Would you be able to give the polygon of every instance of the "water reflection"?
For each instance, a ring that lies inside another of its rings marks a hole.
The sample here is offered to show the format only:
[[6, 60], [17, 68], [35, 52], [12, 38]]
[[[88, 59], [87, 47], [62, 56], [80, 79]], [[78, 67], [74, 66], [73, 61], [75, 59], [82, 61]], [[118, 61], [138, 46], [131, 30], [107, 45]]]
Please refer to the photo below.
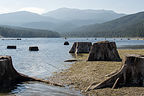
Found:
[[[30, 83], [26, 83], [22, 85], [25, 86], [25, 90], [21, 89], [21, 87], [17, 88], [18, 89], [13, 90], [13, 94], [14, 93], [18, 92], [17, 95], [22, 96], [82, 96], [79, 94], [81, 93], [73, 90], [69, 90], [68, 88], [61, 88], [53, 86], [49, 86], [43, 83], [40, 83], [36, 82], [38, 83], [32, 82], [28, 82]], [[40, 87], [37, 87], [38, 86]]]

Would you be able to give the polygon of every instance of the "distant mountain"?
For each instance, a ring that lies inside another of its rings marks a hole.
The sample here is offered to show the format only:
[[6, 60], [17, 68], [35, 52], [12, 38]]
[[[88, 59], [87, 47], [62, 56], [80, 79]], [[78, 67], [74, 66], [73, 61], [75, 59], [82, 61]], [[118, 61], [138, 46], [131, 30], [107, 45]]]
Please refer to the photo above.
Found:
[[78, 28], [74, 30], [70, 33], [68, 33], [70, 37], [71, 36], [90, 37], [144, 37], [144, 12], [140, 12], [138, 13], [129, 15], [119, 18], [115, 20], [110, 21], [105, 23], [99, 24], [95, 24], [87, 26], [85, 26]]
[[125, 16], [125, 14], [119, 14], [109, 10], [83, 10], [75, 9], [65, 8], [61, 8], [41, 15], [34, 13], [23, 11], [14, 12], [12, 13], [0, 14], [0, 25], [4, 25], [17, 26], [29, 28], [38, 29], [51, 30], [59, 32], [61, 34], [63, 34], [65, 32], [71, 32], [73, 29], [86, 25], [98, 23], [102, 23], [108, 21], [113, 20], [120, 17]]
[[23, 27], [34, 28], [47, 29], [54, 30], [61, 33], [65, 32], [69, 32], [78, 27], [85, 25], [93, 24], [98, 23], [102, 23], [108, 21], [113, 20], [120, 17], [125, 16], [125, 14], [119, 14], [109, 10], [83, 10], [75, 9], [65, 8], [61, 8], [56, 10], [43, 14], [43, 16], [48, 17], [46, 16], [53, 18], [58, 19], [56, 20], [60, 22], [52, 22], [54, 21], [49, 22], [45, 21], [35, 22], [26, 23], [22, 25]]
[[56, 37], [60, 37], [60, 35], [56, 32], [51, 31], [47, 30], [41, 30], [26, 28], [18, 27], [4, 26], [0, 26], [0, 37], [22, 37], [26, 38], [27, 36], [27, 38], [38, 37], [51, 37], [49, 38]]
[[35, 22], [27, 23], [20, 25], [23, 27], [32, 28], [39, 29], [43, 29], [47, 30], [47, 29], [56, 31], [60, 33], [66, 32], [70, 32], [69, 31], [74, 29], [78, 27], [79, 27], [81, 26], [72, 23], [63, 21], [55, 23], [51, 22], [44, 22], [40, 21], [42, 22]]
[[115, 11], [107, 10], [90, 10], [92, 9], [85, 10], [75, 9], [66, 8], [62, 8], [46, 13], [42, 15], [47, 16], [54, 18], [62, 20], [65, 20], [71, 22], [75, 22], [79, 24], [79, 23], [81, 24], [85, 23], [83, 24], [86, 25], [96, 23], [101, 23], [115, 19], [126, 15], [124, 14], [120, 14], [113, 12]]
[[54, 21], [52, 22], [58, 21], [53, 18], [47, 16], [43, 16], [38, 14], [25, 11], [19, 11], [17, 12], [2, 14], [0, 14], [0, 24], [3, 25], [14, 25], [12, 26], [16, 25], [20, 25], [26, 23], [34, 22], [45, 21], [49, 22]]

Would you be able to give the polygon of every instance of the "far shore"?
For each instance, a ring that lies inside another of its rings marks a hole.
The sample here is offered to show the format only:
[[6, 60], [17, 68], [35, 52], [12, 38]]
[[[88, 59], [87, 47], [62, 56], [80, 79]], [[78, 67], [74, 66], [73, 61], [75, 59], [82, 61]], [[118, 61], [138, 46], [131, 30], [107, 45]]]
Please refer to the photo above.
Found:
[[[108, 78], [107, 75], [113, 72], [117, 71], [121, 68], [122, 64], [122, 62], [112, 62], [96, 61], [90, 62], [86, 61], [88, 57], [88, 54], [79, 54], [81, 55], [77, 55], [75, 59], [77, 60], [75, 63], [71, 64], [69, 68], [62, 71], [58, 73], [55, 73], [54, 76], [50, 77], [49, 79], [54, 82], [57, 83], [64, 84], [62, 85], [70, 86], [70, 88], [75, 88], [76, 90], [80, 90], [83, 95], [90, 96], [143, 96], [144, 94], [144, 87], [124, 87], [116, 89], [107, 88], [95, 90], [93, 90], [86, 92], [85, 91], [89, 85], [95, 82], [97, 84], [104, 80]], [[120, 49], [118, 50], [121, 58], [124, 59], [126, 54], [139, 54], [144, 55], [144, 49], [138, 49], [132, 50], [124, 49]]]

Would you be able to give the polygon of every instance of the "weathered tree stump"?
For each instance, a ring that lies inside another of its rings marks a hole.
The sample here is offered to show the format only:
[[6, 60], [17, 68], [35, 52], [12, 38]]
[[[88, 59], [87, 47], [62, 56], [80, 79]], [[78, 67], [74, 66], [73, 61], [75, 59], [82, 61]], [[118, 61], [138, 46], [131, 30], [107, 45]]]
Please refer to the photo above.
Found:
[[7, 46], [7, 49], [16, 49], [16, 46]]
[[66, 41], [65, 40], [64, 45], [69, 45], [69, 43], [70, 42]]
[[17, 72], [14, 68], [12, 62], [12, 60], [10, 56], [0, 56], [0, 89], [4, 88], [8, 88], [14, 86], [16, 84], [27, 81], [37, 81], [46, 83], [57, 86], [62, 86], [62, 85], [49, 82], [49, 81], [44, 80], [31, 77], [25, 75]]
[[70, 51], [68, 52], [71, 53], [89, 53], [91, 48], [92, 44], [91, 42], [74, 42], [74, 43]]
[[140, 55], [130, 55], [126, 56], [126, 57], [123, 63], [124, 63], [121, 69], [120, 70], [120, 71], [113, 75], [111, 77], [104, 81], [98, 84], [97, 85], [93, 83], [94, 84], [90, 85], [86, 91], [95, 89], [106, 88], [106, 87], [115, 88], [126, 86], [144, 86], [144, 56]]
[[115, 42], [103, 41], [95, 43], [94, 43], [91, 50], [89, 54], [88, 61], [121, 61], [121, 59], [118, 53], [117, 48]]
[[39, 50], [38, 46], [31, 46], [30, 48], [29, 46], [29, 51], [39, 51]]

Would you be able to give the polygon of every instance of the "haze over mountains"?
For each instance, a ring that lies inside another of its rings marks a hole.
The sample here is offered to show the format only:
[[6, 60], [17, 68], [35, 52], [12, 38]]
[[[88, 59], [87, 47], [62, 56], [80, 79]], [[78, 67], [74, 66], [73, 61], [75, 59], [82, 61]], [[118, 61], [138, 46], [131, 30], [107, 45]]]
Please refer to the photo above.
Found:
[[[86, 25], [89, 24], [97, 23], [101, 23], [115, 19], [125, 15], [126, 14], [120, 14], [113, 12], [115, 11], [107, 10], [95, 10], [89, 9], [85, 10], [75, 9], [66, 8], [62, 8], [46, 13], [42, 15], [47, 16], [62, 20], [70, 22], [75, 22], [73, 23], [77, 22], [76, 23], [84, 25], [83, 22], [84, 24], [84, 21]], [[81, 21], [82, 23], [80, 23]]]
[[47, 16], [42, 16], [38, 14], [25, 11], [20, 11], [16, 12], [3, 14], [0, 14], [0, 24], [3, 25], [11, 25], [15, 26], [16, 25], [20, 25], [25, 23], [34, 22], [44, 21], [51, 22], [51, 21], [55, 22], [55, 19], [52, 18]]
[[[2, 33], [2, 31], [8, 33], [13, 32], [14, 30], [14, 34], [17, 34], [17, 36], [22, 36], [19, 34], [23, 34], [24, 37], [31, 33], [33, 34], [32, 37], [37, 37], [39, 34], [41, 38], [42, 37], [47, 33], [44, 32], [48, 32], [47, 36], [48, 38], [50, 34], [49, 33], [54, 33], [56, 37], [59, 37], [59, 34], [61, 34], [61, 36], [78, 37], [144, 37], [144, 12], [140, 12], [135, 14], [128, 15], [124, 14], [119, 14], [113, 11], [109, 10], [85, 10], [75, 9], [65, 8], [61, 8], [56, 10], [55, 10], [41, 15], [29, 12], [23, 11], [16, 12], [4, 14], [0, 14], [0, 23], [1, 25], [5, 25], [8, 27], [1, 26], [0, 29], [7, 29], [5, 30], [0, 30], [0, 36]], [[40, 35], [40, 32], [37, 31], [41, 31], [43, 35]], [[15, 26], [20, 26], [18, 27], [13, 27]], [[53, 30], [54, 31], [49, 31], [49, 30]], [[26, 35], [23, 33], [26, 32]], [[19, 33], [16, 32], [20, 31], [19, 32]], [[24, 27], [26, 28], [21, 28]], [[28, 29], [31, 28], [33, 29]], [[38, 30], [41, 29], [43, 30]]]
[[73, 30], [75, 28], [85, 25], [93, 24], [98, 23], [102, 23], [108, 21], [113, 20], [120, 17], [125, 16], [125, 14], [119, 14], [109, 10], [85, 10], [75, 9], [65, 8], [61, 8], [56, 10], [55, 10], [41, 15], [33, 13], [23, 11], [11, 13], [5, 14], [0, 14], [0, 24], [2, 25], [6, 25], [19, 26], [29, 28], [43, 29], [52, 30], [59, 32], [69, 32]]
[[87, 37], [144, 37], [144, 12], [140, 12], [138, 13], [129, 15], [119, 18], [118, 19], [107, 22], [100, 24], [95, 24], [81, 27], [76, 29], [69, 33], [70, 36]]

